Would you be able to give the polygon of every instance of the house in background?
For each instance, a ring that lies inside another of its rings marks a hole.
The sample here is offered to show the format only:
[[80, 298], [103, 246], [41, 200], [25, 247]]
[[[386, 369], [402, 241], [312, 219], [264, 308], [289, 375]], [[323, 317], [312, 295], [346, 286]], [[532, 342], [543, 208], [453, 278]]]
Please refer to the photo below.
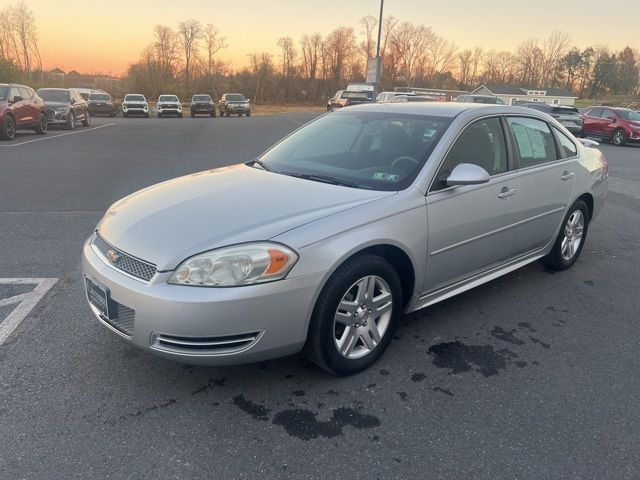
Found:
[[513, 105], [517, 102], [540, 102], [552, 105], [562, 105], [573, 106], [577, 97], [571, 91], [561, 88], [528, 88], [520, 87], [483, 85], [470, 92], [471, 95], [490, 95], [498, 97], [507, 105]]
[[49, 72], [49, 76], [54, 80], [59, 82], [63, 82], [65, 78], [65, 72], [59, 68], [55, 68]]

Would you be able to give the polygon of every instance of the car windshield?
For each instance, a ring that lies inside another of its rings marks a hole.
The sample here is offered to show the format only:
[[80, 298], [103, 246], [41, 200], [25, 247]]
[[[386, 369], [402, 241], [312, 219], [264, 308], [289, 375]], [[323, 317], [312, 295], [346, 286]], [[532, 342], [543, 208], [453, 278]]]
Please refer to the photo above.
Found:
[[70, 102], [70, 93], [65, 90], [41, 89], [36, 92], [42, 99], [47, 102]]
[[173, 95], [162, 95], [159, 97], [159, 101], [162, 102], [178, 102], [179, 100], [177, 96]]
[[558, 114], [575, 115], [579, 115], [579, 112], [577, 108], [561, 106], [562, 107], [554, 107], [553, 109], [553, 113]]
[[144, 96], [142, 95], [130, 94], [125, 96], [124, 101], [137, 102], [144, 102], [145, 100]]
[[226, 96], [226, 100], [229, 101], [242, 102], [246, 101], [244, 95], [240, 94], [232, 94]]
[[501, 99], [493, 97], [473, 97], [473, 102], [475, 103], [490, 104], [498, 104], [503, 105], [504, 103]]
[[640, 121], [640, 113], [635, 112], [631, 110], [621, 110], [617, 111], [617, 113], [620, 118], [624, 120], [631, 121]]
[[107, 94], [92, 94], [89, 96], [89, 100], [96, 101], [110, 101], [110, 96]]
[[368, 100], [369, 98], [368, 92], [345, 91], [343, 91], [343, 92], [341, 96], [341, 97], [347, 99], [353, 99]]
[[193, 95], [192, 101], [197, 102], [208, 102], [212, 101], [211, 97], [208, 95], [195, 95], [194, 97]]
[[9, 88], [2, 86], [4, 87], [0, 87], [0, 101], [5, 101], [7, 100]]
[[411, 115], [381, 112], [353, 112], [342, 111], [327, 114], [298, 130], [263, 154], [259, 159], [264, 167], [278, 173], [302, 176], [310, 176], [314, 179], [374, 190], [391, 191], [403, 190], [413, 182], [441, 137], [451, 122], [451, 118], [420, 115]]

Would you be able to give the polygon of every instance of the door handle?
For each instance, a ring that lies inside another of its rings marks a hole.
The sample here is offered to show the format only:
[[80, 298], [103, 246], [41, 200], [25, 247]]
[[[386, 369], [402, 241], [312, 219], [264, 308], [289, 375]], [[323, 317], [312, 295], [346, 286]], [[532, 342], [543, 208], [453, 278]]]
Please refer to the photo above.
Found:
[[564, 171], [561, 177], [560, 176], [561, 180], [566, 181], [574, 177], [576, 175], [572, 172]]
[[510, 189], [504, 186], [498, 195], [499, 198], [506, 198], [515, 195], [517, 191], [517, 189], [513, 188]]

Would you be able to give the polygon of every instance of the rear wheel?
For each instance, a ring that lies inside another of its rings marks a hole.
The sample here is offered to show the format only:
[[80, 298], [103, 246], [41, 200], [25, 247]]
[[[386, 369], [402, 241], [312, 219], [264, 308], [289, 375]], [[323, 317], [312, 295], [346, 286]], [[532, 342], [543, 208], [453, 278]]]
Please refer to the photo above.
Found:
[[36, 134], [42, 135], [46, 134], [46, 133], [48, 129], [48, 125], [46, 115], [41, 113], [39, 118], [39, 122], [35, 129]]
[[391, 341], [395, 327], [402, 313], [402, 294], [400, 281], [397, 272], [387, 260], [374, 255], [364, 255], [348, 261], [333, 274], [323, 289], [315, 305], [309, 329], [305, 352], [310, 360], [322, 368], [340, 375], [354, 374], [372, 365], [384, 352]]
[[611, 140], [614, 146], [623, 146], [626, 142], [626, 136], [624, 130], [620, 129], [616, 130], [615, 130], [612, 136]]
[[89, 127], [91, 123], [90, 116], [88, 112], [86, 112], [82, 123], [84, 127]]
[[552, 269], [560, 271], [570, 268], [577, 260], [583, 248], [587, 233], [589, 220], [589, 211], [584, 201], [578, 199], [569, 209], [565, 217], [557, 239], [551, 251], [544, 259], [545, 264]]
[[230, 117], [230, 113], [227, 111], [226, 110], [225, 115], [226, 117]]
[[14, 117], [11, 115], [6, 115], [3, 122], [2, 127], [0, 130], [0, 138], [3, 140], [12, 140], [15, 138], [16, 130], [16, 123]]
[[249, 112], [245, 114], [247, 115], [245, 116], [250, 117], [251, 116], [251, 112]]

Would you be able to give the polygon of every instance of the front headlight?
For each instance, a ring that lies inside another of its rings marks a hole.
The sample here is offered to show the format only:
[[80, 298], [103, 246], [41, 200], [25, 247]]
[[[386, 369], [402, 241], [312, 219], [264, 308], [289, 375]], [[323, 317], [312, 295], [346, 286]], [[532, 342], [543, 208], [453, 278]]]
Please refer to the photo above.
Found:
[[123, 104], [122, 107], [123, 111], [126, 111], [128, 108], [129, 107], [125, 104]]
[[170, 279], [169, 283], [181, 285], [217, 287], [237, 286], [264, 283], [284, 278], [294, 266], [298, 259], [298, 254], [291, 249], [281, 244], [266, 242], [258, 242], [221, 248], [196, 255], [184, 261], [175, 271]]

